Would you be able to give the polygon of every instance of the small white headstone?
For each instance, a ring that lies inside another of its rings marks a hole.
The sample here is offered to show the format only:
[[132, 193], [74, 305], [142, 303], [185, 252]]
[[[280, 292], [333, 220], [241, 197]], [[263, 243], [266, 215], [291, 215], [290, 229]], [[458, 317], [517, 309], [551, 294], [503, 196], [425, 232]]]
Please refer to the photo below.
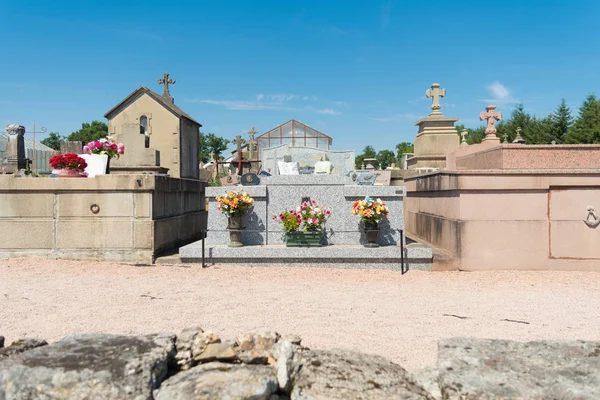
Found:
[[299, 167], [298, 162], [292, 162], [278, 161], [278, 165], [279, 175], [299, 175]]

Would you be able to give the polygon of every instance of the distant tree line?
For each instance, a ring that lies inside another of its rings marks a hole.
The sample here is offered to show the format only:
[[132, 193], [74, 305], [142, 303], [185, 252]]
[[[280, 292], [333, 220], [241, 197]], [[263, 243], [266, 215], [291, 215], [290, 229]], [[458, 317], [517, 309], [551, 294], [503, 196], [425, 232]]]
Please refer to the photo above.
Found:
[[[595, 95], [590, 94], [580, 107], [577, 117], [573, 117], [570, 110], [564, 98], [554, 111], [547, 116], [542, 118], [532, 115], [526, 112], [523, 104], [518, 104], [509, 117], [496, 123], [497, 135], [503, 142], [505, 137], [511, 143], [516, 137], [517, 127], [522, 129], [521, 135], [527, 144], [549, 144], [553, 142], [560, 144], [600, 144], [600, 101]], [[464, 129], [468, 130], [467, 143], [471, 144], [480, 143], [485, 136], [485, 126], [477, 128], [466, 128], [462, 125], [458, 125], [457, 129], [459, 133]]]
[[366, 146], [360, 154], [355, 157], [355, 168], [358, 169], [362, 168], [363, 161], [369, 158], [377, 160], [377, 167], [384, 169], [394, 164], [398, 167], [400, 167], [399, 163], [401, 158], [402, 154], [415, 152], [413, 143], [407, 142], [400, 142], [395, 147], [396, 152], [387, 149], [381, 150], [378, 152], [370, 145]]
[[80, 141], [87, 144], [89, 141], [96, 140], [108, 136], [108, 127], [106, 123], [94, 120], [90, 123], [82, 123], [82, 128], [65, 137], [56, 132], [51, 132], [46, 139], [41, 140], [41, 143], [55, 150], [60, 150], [60, 143], [66, 141]]
[[[579, 108], [577, 117], [573, 117], [565, 99], [548, 116], [540, 118], [527, 112], [523, 104], [518, 104], [513, 110], [509, 116], [496, 123], [498, 137], [503, 141], [513, 142], [517, 134], [517, 129], [521, 127], [521, 135], [527, 144], [550, 144], [554, 142], [558, 144], [600, 144], [600, 100], [594, 94], [590, 94]], [[355, 159], [356, 168], [361, 168], [362, 163], [365, 158], [375, 158], [383, 170], [395, 162], [397, 166], [402, 153], [412, 153], [414, 150], [413, 143], [403, 142], [396, 145], [396, 154], [390, 150], [381, 150], [377, 153], [372, 146], [366, 146], [360, 154]], [[485, 137], [485, 125], [477, 128], [467, 128], [461, 124], [456, 126], [458, 137], [465, 128], [468, 132], [466, 139], [468, 144], [480, 143]]]
[[[41, 143], [55, 150], [60, 150], [60, 143], [66, 141], [80, 141], [86, 143], [108, 136], [108, 125], [104, 122], [95, 120], [89, 123], [82, 123], [81, 129], [74, 132], [67, 136], [62, 136], [57, 132], [51, 132], [45, 139], [41, 140]], [[211, 152], [215, 154], [216, 160], [222, 152], [227, 149], [227, 145], [229, 144], [229, 140], [219, 137], [212, 133], [205, 134], [201, 132], [199, 134], [199, 158], [201, 162], [209, 162]]]

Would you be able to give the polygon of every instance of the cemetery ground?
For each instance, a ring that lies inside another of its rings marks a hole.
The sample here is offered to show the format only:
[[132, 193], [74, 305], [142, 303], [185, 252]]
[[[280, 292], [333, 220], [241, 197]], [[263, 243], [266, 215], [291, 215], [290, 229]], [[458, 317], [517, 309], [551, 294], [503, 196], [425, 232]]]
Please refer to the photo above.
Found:
[[600, 273], [551, 271], [431, 272], [410, 271], [403, 275], [397, 271], [267, 267], [211, 267], [203, 269], [197, 264], [139, 266], [105, 262], [21, 258], [0, 260], [0, 334], [5, 336], [8, 343], [23, 337], [35, 337], [56, 341], [69, 334], [93, 332], [135, 334], [159, 332], [178, 332], [185, 327], [200, 326], [229, 339], [242, 332], [267, 330], [299, 335], [307, 347], [324, 349], [347, 348], [384, 356], [410, 370], [434, 365], [438, 339], [459, 336], [518, 340], [575, 339], [596, 340], [600, 339]]

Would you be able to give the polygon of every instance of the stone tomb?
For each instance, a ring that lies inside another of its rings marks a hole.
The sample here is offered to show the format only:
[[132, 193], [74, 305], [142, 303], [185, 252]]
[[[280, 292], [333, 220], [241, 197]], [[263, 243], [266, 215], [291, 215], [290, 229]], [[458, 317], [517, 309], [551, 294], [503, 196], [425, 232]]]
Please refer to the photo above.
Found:
[[[210, 261], [244, 265], [255, 264], [266, 265], [274, 263], [299, 266], [357, 268], [375, 268], [400, 269], [400, 230], [404, 229], [404, 188], [387, 186], [358, 186], [348, 177], [332, 175], [261, 176], [261, 184], [256, 186], [212, 187], [206, 188], [209, 213], [206, 255]], [[279, 221], [272, 217], [299, 206], [304, 197], [314, 200], [330, 209], [331, 215], [326, 224], [326, 245], [320, 248], [287, 248], [284, 244], [285, 234]], [[243, 222], [245, 227], [242, 240], [245, 246], [241, 248], [228, 248], [229, 234], [227, 228], [227, 217], [217, 210], [216, 196], [225, 194], [232, 190], [246, 192], [256, 200], [253, 209], [245, 214]], [[382, 221], [379, 239], [380, 248], [368, 249], [363, 247], [365, 240], [360, 228], [360, 217], [351, 214], [351, 204], [357, 200], [364, 199], [366, 195], [384, 200], [390, 210], [389, 216]], [[431, 269], [431, 249], [419, 247], [407, 249], [406, 255], [413, 269]], [[180, 257], [183, 262], [194, 262], [200, 258], [200, 242], [180, 248]]]
[[271, 218], [276, 215], [299, 206], [303, 198], [309, 198], [331, 209], [331, 215], [326, 224], [326, 236], [328, 244], [363, 244], [359, 227], [360, 218], [351, 214], [352, 203], [368, 195], [374, 198], [382, 198], [390, 209], [390, 215], [381, 222], [380, 245], [399, 245], [400, 229], [404, 229], [403, 206], [403, 188], [394, 187], [354, 186], [350, 178], [328, 175], [321, 176], [309, 175], [299, 175], [297, 176], [281, 176], [261, 177], [261, 185], [253, 186], [237, 186], [228, 188], [216, 187], [207, 187], [206, 192], [209, 204], [208, 244], [228, 244], [229, 235], [226, 229], [227, 217], [217, 210], [216, 196], [224, 194], [230, 190], [245, 191], [256, 200], [253, 210], [245, 215], [244, 221], [246, 228], [243, 234], [243, 242], [248, 245], [284, 244], [284, 232], [280, 223]]
[[207, 216], [205, 209], [204, 189], [206, 184], [196, 180], [180, 179], [164, 176], [135, 174], [100, 175], [93, 179], [83, 178], [23, 178], [16, 175], [0, 175], [0, 230], [3, 234], [0, 243], [0, 258], [21, 257], [30, 255], [66, 259], [107, 260], [151, 264], [159, 253], [202, 238]]

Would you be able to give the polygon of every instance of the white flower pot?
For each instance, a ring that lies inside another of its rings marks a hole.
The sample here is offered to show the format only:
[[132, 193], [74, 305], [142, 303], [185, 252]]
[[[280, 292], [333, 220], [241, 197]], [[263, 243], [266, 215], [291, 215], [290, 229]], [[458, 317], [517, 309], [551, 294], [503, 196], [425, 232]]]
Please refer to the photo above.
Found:
[[82, 154], [78, 155], [86, 161], [87, 165], [85, 171], [90, 179], [98, 175], [102, 175], [106, 174], [109, 158], [109, 156], [104, 154]]

